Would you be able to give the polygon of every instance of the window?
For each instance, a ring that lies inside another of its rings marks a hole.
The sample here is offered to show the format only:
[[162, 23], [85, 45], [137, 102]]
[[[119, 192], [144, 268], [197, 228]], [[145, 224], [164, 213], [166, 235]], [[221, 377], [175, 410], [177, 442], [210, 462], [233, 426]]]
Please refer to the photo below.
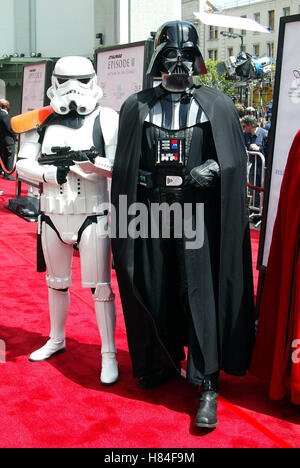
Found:
[[269, 24], [269, 28], [272, 30], [274, 30], [275, 18], [275, 11], [273, 10], [269, 11], [268, 10]]
[[283, 16], [289, 16], [290, 14], [290, 7], [284, 7], [283, 10]]
[[257, 57], [259, 57], [260, 53], [260, 48], [259, 44], [254, 44], [253, 47], [253, 55]]
[[214, 26], [210, 26], [209, 29], [209, 39], [218, 39], [218, 28]]
[[273, 42], [271, 43], [267, 43], [267, 56], [272, 57], [274, 57], [274, 44]]
[[209, 60], [217, 61], [218, 59], [218, 51], [216, 50], [211, 50], [213, 49], [209, 50], [208, 49], [208, 54]]
[[254, 20], [259, 23], [260, 23], [260, 13], [258, 12], [259, 13], [254, 13]]
[[[244, 37], [246, 34], [246, 30], [241, 30], [241, 33]], [[241, 18], [247, 18], [247, 15], [243, 15], [245, 16], [241, 16]]]
[[[254, 13], [253, 17], [254, 21], [255, 21], [260, 24], [260, 13], [258, 12], [259, 13]], [[257, 35], [261, 34], [257, 31], [254, 31], [255, 36], [256, 35]]]
[[227, 56], [229, 57], [234, 56], [234, 54], [233, 47], [231, 47], [227, 49]]
[[[228, 32], [233, 33], [234, 32], [233, 28], [228, 28]], [[300, 8], [300, 7], [299, 6], [299, 8]]]

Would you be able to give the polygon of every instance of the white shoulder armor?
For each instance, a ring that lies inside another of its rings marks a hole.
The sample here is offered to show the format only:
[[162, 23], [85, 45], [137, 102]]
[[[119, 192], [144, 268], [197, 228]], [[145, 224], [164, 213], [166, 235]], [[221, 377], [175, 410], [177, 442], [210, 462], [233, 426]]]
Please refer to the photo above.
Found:
[[36, 130], [33, 130], [22, 134], [22, 142], [19, 153], [18, 154], [18, 158], [27, 159], [29, 159], [36, 160], [41, 149], [41, 145], [39, 142], [39, 135]]

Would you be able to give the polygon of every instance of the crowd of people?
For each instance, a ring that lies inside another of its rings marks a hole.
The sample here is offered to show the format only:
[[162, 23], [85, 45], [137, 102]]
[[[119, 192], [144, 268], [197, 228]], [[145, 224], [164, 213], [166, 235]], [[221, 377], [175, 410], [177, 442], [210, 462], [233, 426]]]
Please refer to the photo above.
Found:
[[[13, 131], [11, 127], [11, 119], [9, 114], [10, 106], [9, 101], [3, 98], [0, 98], [0, 164], [0, 173], [4, 178], [5, 180], [9, 180], [14, 181], [15, 179], [12, 173], [14, 171], [16, 159], [16, 135]], [[3, 193], [1, 190], [1, 194]]]
[[[254, 107], [247, 107], [239, 103], [236, 106], [242, 127], [245, 145], [248, 156], [248, 180], [253, 187], [263, 188], [263, 181], [262, 177], [268, 163], [268, 136], [271, 124], [270, 117], [269, 115], [266, 119], [258, 118], [258, 113]], [[260, 191], [255, 189], [253, 200], [253, 207], [260, 208]]]

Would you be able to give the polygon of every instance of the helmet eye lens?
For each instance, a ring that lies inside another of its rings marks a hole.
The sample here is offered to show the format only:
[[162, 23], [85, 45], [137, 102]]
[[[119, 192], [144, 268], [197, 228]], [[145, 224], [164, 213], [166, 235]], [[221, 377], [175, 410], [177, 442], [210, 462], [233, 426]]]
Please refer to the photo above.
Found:
[[164, 50], [163, 56], [167, 59], [173, 60], [179, 58], [183, 60], [189, 61], [193, 61], [194, 55], [192, 50], [188, 49], [174, 49], [176, 48], [170, 49], [170, 48], [165, 51]]
[[187, 49], [183, 49], [181, 55], [183, 59], [189, 61], [193, 61], [194, 55], [193, 57], [193, 52], [191, 50]]
[[67, 82], [68, 80], [68, 79], [57, 77], [57, 82], [58, 80], [59, 85], [61, 85]]
[[[63, 85], [64, 84], [70, 80], [70, 78], [67, 78], [57, 77], [57, 80], [59, 85]], [[77, 82], [78, 81], [83, 84], [87, 85], [90, 82], [91, 78], [77, 78]]]
[[168, 59], [177, 59], [177, 49], [167, 49], [164, 53], [164, 57]]
[[88, 84], [90, 82], [90, 78], [86, 78], [84, 79], [78, 79], [79, 82], [83, 84]]

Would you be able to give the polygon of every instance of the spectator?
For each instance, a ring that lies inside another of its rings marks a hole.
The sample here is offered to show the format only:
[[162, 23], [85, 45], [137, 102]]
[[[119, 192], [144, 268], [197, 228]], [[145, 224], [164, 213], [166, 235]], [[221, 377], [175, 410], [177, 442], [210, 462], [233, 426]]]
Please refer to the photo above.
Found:
[[244, 106], [240, 103], [236, 103], [238, 104], [235, 104], [235, 106], [237, 110], [240, 120], [245, 116], [245, 110]]
[[260, 127], [258, 121], [255, 117], [249, 115], [245, 115], [241, 120], [242, 127], [244, 132], [245, 145], [248, 151], [252, 151], [261, 152], [267, 159], [267, 149], [268, 131]]
[[266, 122], [264, 127], [266, 131], [267, 129], [268, 133], [271, 127], [271, 120], [269, 117], [268, 120]]
[[[267, 160], [267, 151], [268, 135], [268, 131], [259, 126], [258, 120], [253, 116], [247, 115], [241, 119], [241, 123], [243, 130], [246, 149], [251, 152], [260, 152], [265, 158], [265, 163]], [[262, 167], [258, 158], [258, 161], [256, 175], [256, 180], [254, 180], [254, 170], [255, 155], [249, 154], [249, 161], [252, 165], [249, 174], [249, 182], [254, 185], [260, 187], [261, 183]], [[255, 193], [254, 207], [259, 207], [260, 201], [260, 194], [257, 190]]]
[[4, 171], [4, 179], [9, 180], [16, 180], [10, 173], [14, 169], [15, 161], [15, 152], [16, 136], [11, 127], [11, 121], [10, 117], [8, 113], [10, 108], [10, 104], [7, 100], [2, 98], [0, 101], [0, 155], [6, 171]]

